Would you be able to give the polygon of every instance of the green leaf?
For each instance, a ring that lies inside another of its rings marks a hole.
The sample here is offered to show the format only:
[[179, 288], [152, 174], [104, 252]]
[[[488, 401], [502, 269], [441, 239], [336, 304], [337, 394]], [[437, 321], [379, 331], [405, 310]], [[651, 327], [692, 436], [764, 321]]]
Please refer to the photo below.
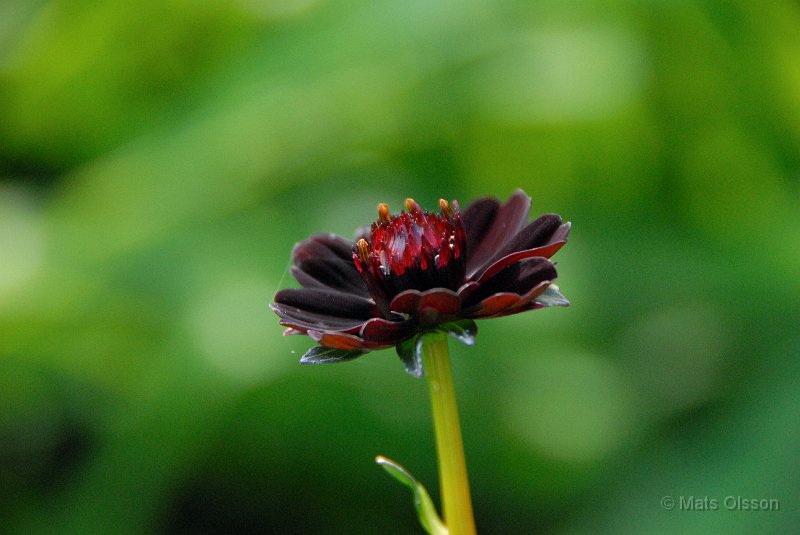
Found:
[[422, 335], [418, 335], [402, 342], [396, 346], [396, 350], [400, 358], [403, 362], [405, 370], [408, 374], [416, 378], [420, 378], [424, 376], [424, 371], [422, 357]]
[[444, 332], [465, 344], [469, 346], [474, 345], [478, 329], [476, 323], [470, 319], [465, 319], [443, 324], [437, 327], [436, 330]]
[[420, 523], [429, 535], [448, 535], [449, 531], [440, 518], [427, 491], [421, 483], [413, 477], [413, 475], [401, 465], [390, 459], [380, 455], [376, 457], [376, 463], [383, 467], [389, 474], [412, 490], [415, 508], [417, 512]]
[[364, 354], [366, 351], [358, 350], [345, 350], [318, 345], [308, 350], [300, 359], [300, 364], [316, 364], [342, 362], [352, 360]]
[[551, 284], [544, 292], [534, 299], [534, 301], [546, 307], [553, 306], [569, 306], [570, 302], [560, 293], [558, 286]]
[[409, 339], [402, 342], [396, 346], [396, 350], [400, 358], [403, 362], [406, 372], [414, 377], [419, 378], [424, 377], [423, 356], [423, 337], [426, 333], [435, 332], [443, 332], [469, 346], [474, 345], [477, 332], [477, 325], [472, 319], [464, 319], [439, 325], [430, 330], [419, 334]]

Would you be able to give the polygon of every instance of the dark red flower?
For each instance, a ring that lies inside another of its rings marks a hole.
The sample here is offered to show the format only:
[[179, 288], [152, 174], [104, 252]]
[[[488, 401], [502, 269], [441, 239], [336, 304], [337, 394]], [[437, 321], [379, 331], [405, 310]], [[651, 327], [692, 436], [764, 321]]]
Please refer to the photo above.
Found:
[[412, 199], [406, 199], [406, 210], [392, 216], [386, 203], [378, 206], [379, 220], [360, 232], [355, 242], [330, 234], [316, 234], [294, 246], [292, 274], [303, 288], [279, 290], [271, 306], [287, 329], [284, 334], [305, 334], [321, 344], [307, 352], [300, 362], [311, 363], [349, 360], [369, 351], [395, 346], [410, 373], [421, 376], [420, 333], [435, 330], [445, 331], [469, 344], [473, 343], [477, 329], [473, 320], [503, 316], [549, 306], [567, 306], [568, 302], [553, 283], [557, 275], [555, 265], [548, 259], [566, 243], [570, 225], [554, 214], [543, 215], [529, 223], [530, 197], [518, 189], [503, 205], [496, 198], [480, 198], [460, 213], [457, 201], [440, 200], [440, 213], [426, 212]]

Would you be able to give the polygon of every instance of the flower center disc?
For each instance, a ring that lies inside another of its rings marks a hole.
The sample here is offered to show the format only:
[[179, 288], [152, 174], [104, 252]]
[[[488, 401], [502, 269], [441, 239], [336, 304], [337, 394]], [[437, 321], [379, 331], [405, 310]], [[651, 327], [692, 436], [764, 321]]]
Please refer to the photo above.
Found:
[[439, 201], [441, 213], [424, 211], [413, 199], [406, 199], [406, 210], [395, 216], [390, 215], [388, 207], [384, 202], [378, 206], [379, 219], [371, 225], [369, 239], [360, 239], [354, 249], [353, 259], [356, 267], [375, 298], [375, 291], [381, 291], [385, 300], [407, 289], [423, 290], [440, 287], [456, 290], [464, 281], [465, 266], [464, 259], [465, 235], [457, 201], [453, 201], [452, 205], [443, 199]]

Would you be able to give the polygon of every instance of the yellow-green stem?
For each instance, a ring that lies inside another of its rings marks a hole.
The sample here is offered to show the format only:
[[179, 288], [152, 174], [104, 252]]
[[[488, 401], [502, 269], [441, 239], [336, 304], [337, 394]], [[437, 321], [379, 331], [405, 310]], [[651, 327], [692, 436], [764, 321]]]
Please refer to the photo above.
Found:
[[476, 533], [468, 482], [465, 459], [449, 355], [447, 335], [442, 333], [431, 333], [423, 336], [423, 365], [428, 382], [431, 400], [439, 466], [440, 485], [444, 514], [444, 520], [450, 535], [472, 535]]

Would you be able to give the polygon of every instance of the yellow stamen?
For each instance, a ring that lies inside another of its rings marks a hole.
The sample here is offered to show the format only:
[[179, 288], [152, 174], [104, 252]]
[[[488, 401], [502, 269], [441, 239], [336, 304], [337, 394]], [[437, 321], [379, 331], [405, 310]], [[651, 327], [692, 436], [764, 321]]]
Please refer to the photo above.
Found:
[[364, 238], [359, 239], [357, 243], [358, 255], [361, 260], [366, 263], [369, 259], [370, 249], [368, 242]]
[[449, 217], [453, 217], [454, 213], [451, 207], [448, 202], [444, 199], [442, 198], [443, 199], [439, 199], [439, 205], [442, 211], [445, 215]]
[[387, 203], [380, 203], [378, 206], [378, 216], [380, 221], [385, 222], [389, 222], [391, 219], [389, 212], [389, 208]]
[[419, 204], [411, 198], [407, 198], [405, 201], [405, 205], [408, 212], [409, 213], [414, 213], [418, 211], [421, 211], [421, 208]]

